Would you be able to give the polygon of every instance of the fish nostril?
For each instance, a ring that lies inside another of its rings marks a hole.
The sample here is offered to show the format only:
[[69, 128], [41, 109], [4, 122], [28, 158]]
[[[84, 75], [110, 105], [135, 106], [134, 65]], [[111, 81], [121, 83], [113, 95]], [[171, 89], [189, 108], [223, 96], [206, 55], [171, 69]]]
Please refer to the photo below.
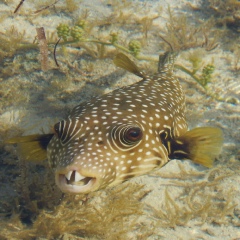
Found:
[[100, 141], [96, 144], [101, 145], [105, 144], [104, 143], [103, 141]]

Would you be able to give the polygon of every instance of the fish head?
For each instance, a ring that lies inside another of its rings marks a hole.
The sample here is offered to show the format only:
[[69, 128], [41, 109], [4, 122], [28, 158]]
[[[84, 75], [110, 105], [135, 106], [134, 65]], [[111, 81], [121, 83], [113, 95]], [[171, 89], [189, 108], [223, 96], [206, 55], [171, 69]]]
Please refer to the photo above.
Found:
[[103, 136], [104, 134], [98, 126], [90, 120], [87, 123], [77, 118], [68, 118], [67, 120], [63, 120], [54, 125], [55, 134], [51, 140], [47, 148], [47, 152], [49, 163], [55, 174], [55, 181], [57, 185], [63, 192], [82, 193], [86, 193], [97, 190], [110, 182], [114, 181], [116, 175], [114, 162], [110, 162], [105, 148], [105, 141], [103, 141]]
[[98, 119], [102, 119], [102, 122], [93, 118], [88, 118], [85, 114], [79, 118], [73, 117], [61, 121], [54, 126], [55, 134], [49, 144], [47, 149], [48, 159], [51, 167], [55, 173], [55, 180], [57, 185], [63, 192], [80, 193], [88, 193], [109, 186], [115, 185], [129, 178], [143, 174], [158, 166], [164, 165], [168, 160], [168, 155], [159, 135], [159, 130], [157, 130], [150, 124], [133, 117], [120, 117], [117, 119], [111, 119], [107, 120], [107, 115], [100, 110], [97, 115]]

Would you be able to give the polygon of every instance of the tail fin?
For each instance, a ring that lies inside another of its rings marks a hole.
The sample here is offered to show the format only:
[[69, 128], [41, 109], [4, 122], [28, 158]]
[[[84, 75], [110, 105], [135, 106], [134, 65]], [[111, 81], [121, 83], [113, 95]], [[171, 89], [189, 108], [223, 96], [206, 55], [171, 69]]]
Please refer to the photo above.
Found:
[[42, 161], [46, 159], [47, 159], [47, 146], [54, 134], [45, 134], [39, 135], [41, 134], [35, 134], [37, 135], [33, 135], [18, 137], [10, 139], [5, 142], [7, 144], [17, 144], [18, 146], [19, 153], [22, 158], [28, 161], [36, 161], [34, 162]]
[[214, 159], [220, 154], [223, 142], [223, 137], [222, 132], [219, 128], [205, 127], [199, 127], [201, 128], [196, 128], [187, 132], [182, 136], [179, 137], [171, 142], [171, 153], [169, 157], [172, 158], [185, 159], [189, 159], [196, 163], [200, 164], [207, 167], [212, 167]]
[[176, 58], [178, 54], [177, 52], [169, 51], [163, 54], [159, 55], [158, 70], [158, 71], [160, 74], [165, 73], [171, 75], [173, 75], [172, 74], [174, 67], [174, 63]]

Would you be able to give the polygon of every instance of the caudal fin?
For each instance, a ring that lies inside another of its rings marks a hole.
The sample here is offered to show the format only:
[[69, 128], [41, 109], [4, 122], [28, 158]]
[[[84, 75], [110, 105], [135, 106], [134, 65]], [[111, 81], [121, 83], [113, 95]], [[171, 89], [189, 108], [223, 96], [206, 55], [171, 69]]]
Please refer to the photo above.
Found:
[[20, 137], [12, 138], [6, 141], [5, 143], [8, 144], [17, 144], [19, 152], [19, 154], [24, 160], [37, 162], [40, 161], [47, 159], [47, 146], [53, 136], [53, 134], [45, 134], [39, 135], [41, 134], [37, 134], [33, 135], [25, 136]]
[[200, 127], [186, 132], [183, 136], [181, 136], [174, 140], [171, 144], [171, 154], [170, 158], [189, 159], [196, 163], [200, 164], [207, 167], [212, 167], [214, 159], [220, 154], [223, 143], [223, 136], [222, 132], [219, 128], [207, 127]]
[[177, 52], [172, 51], [168, 51], [163, 54], [159, 55], [158, 70], [159, 73], [161, 74], [166, 73], [170, 75], [172, 75], [174, 67], [174, 63], [176, 58], [178, 54]]

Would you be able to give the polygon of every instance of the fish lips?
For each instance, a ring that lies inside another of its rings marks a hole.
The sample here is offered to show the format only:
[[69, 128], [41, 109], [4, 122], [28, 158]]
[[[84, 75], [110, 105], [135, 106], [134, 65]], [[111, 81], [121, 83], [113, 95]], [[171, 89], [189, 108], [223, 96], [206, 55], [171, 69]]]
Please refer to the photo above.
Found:
[[73, 169], [68, 169], [64, 171], [56, 171], [55, 174], [55, 180], [56, 184], [60, 189], [61, 191], [65, 193], [84, 194], [97, 190], [100, 186], [98, 178], [91, 176], [82, 175], [79, 170]]

